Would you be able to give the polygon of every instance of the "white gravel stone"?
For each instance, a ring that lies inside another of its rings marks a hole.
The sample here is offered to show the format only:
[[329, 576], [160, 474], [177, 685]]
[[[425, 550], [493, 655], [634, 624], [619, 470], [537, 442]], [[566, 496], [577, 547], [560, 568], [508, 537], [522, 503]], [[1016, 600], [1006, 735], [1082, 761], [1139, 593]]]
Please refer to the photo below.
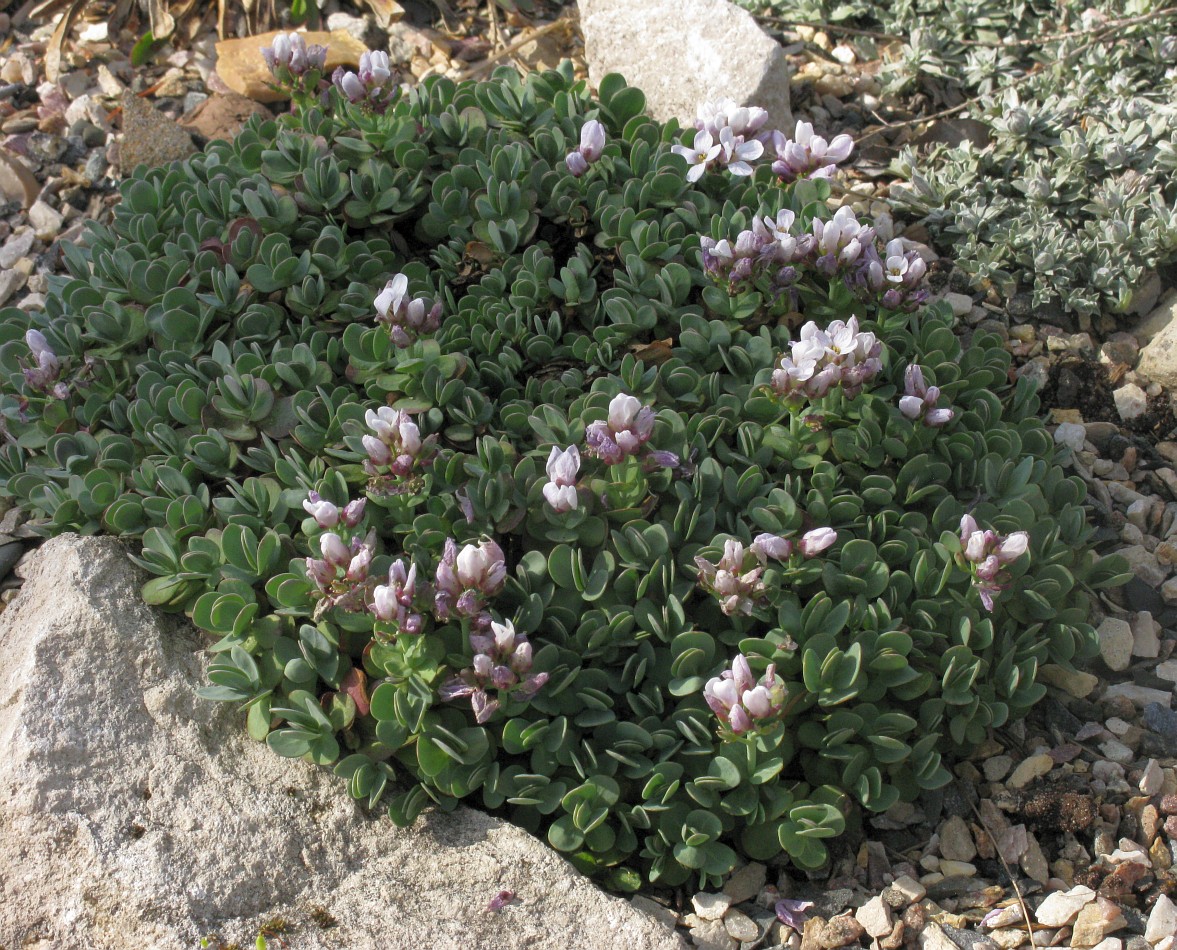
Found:
[[1143, 415], [1147, 408], [1147, 395], [1142, 388], [1134, 384], [1128, 384], [1117, 389], [1113, 393], [1113, 398], [1120, 418], [1124, 421], [1130, 421]]
[[918, 881], [907, 875], [901, 875], [892, 882], [891, 887], [911, 903], [923, 900], [927, 893], [926, 888]]
[[1109, 668], [1115, 671], [1121, 671], [1127, 668], [1131, 661], [1134, 640], [1131, 625], [1122, 619], [1109, 617], [1100, 624], [1097, 630], [1102, 658]]
[[855, 913], [855, 917], [858, 922], [871, 937], [877, 938], [890, 934], [894, 926], [893, 916], [890, 908], [883, 900], [881, 896], [876, 896], [861, 907]]
[[1048, 754], [1039, 754], [1030, 756], [1019, 763], [1006, 783], [1011, 787], [1017, 789], [1023, 788], [1032, 781], [1049, 773], [1054, 768], [1054, 762]]
[[1164, 773], [1157, 760], [1150, 758], [1144, 770], [1138, 786], [1142, 794], [1151, 797], [1161, 792], [1164, 784]]
[[760, 936], [760, 930], [755, 921], [741, 911], [733, 908], [728, 911], [723, 919], [723, 924], [729, 936], [741, 942], [755, 941]]
[[1056, 892], [1048, 895], [1035, 912], [1035, 917], [1040, 924], [1049, 927], [1062, 927], [1071, 923], [1085, 906], [1095, 900], [1096, 892], [1088, 887], [1079, 885], [1066, 892]]
[[1054, 433], [1054, 441], [1058, 444], [1065, 445], [1076, 452], [1082, 449], [1086, 438], [1086, 431], [1084, 425], [1068, 422], [1059, 424]]
[[38, 237], [45, 241], [52, 240], [60, 231], [64, 220], [62, 214], [42, 200], [36, 200], [28, 211], [28, 218]]
[[1159, 636], [1160, 626], [1148, 611], [1140, 611], [1131, 623], [1133, 635], [1133, 648], [1132, 652], [1134, 656], [1146, 658], [1156, 658], [1159, 654]]
[[698, 917], [703, 920], [717, 920], [722, 918], [732, 904], [732, 900], [729, 895], [722, 893], [698, 892], [692, 899], [692, 904]]
[[1151, 703], [1158, 703], [1167, 708], [1171, 705], [1172, 693], [1132, 683], [1119, 683], [1108, 687], [1104, 694], [1105, 698], [1113, 698], [1120, 697], [1127, 698], [1137, 706], [1142, 708]]
[[1177, 931], [1177, 905], [1166, 895], [1162, 894], [1158, 897], [1148, 918], [1144, 937], [1151, 943], [1157, 944], [1167, 938], [1173, 938]]
[[19, 259], [27, 255], [36, 239], [36, 235], [32, 227], [20, 228], [9, 237], [0, 250], [0, 269], [8, 269], [13, 267]]
[[940, 843], [939, 849], [941, 857], [949, 860], [965, 862], [970, 861], [977, 855], [977, 849], [968, 825], [961, 816], [954, 815], [941, 824], [939, 829]]

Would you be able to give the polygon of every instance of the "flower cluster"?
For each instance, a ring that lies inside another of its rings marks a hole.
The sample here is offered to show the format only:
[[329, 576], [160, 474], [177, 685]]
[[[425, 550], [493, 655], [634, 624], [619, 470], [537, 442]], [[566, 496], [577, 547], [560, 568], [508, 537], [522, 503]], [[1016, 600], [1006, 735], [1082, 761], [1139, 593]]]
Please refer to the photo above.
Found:
[[271, 45], [260, 50], [266, 65], [279, 85], [285, 87], [299, 87], [309, 78], [316, 84], [326, 66], [327, 48], [319, 44], [307, 45], [301, 33], [278, 34]]
[[752, 227], [741, 232], [734, 242], [703, 235], [700, 239], [703, 268], [714, 280], [726, 282], [733, 294], [751, 282], [766, 281], [768, 290], [779, 296], [794, 285], [803, 269], [812, 269], [824, 277], [842, 276], [845, 282], [862, 297], [878, 299], [887, 308], [913, 310], [926, 300], [927, 292], [919, 288], [926, 274], [926, 263], [913, 251], [906, 251], [898, 239], [886, 244], [885, 259], [880, 253], [875, 229], [858, 221], [850, 207], [844, 205], [827, 222], [814, 218], [809, 233], [794, 233], [795, 213], [784, 208], [775, 215], [755, 218]]
[[418, 427], [406, 412], [385, 406], [375, 411], [369, 410], [365, 413], [365, 421], [374, 434], [363, 436], [362, 443], [368, 456], [364, 463], [364, 471], [370, 476], [369, 491], [383, 495], [409, 494], [419, 489], [421, 482], [421, 467], [432, 455], [434, 436], [423, 440]]
[[763, 601], [766, 590], [762, 577], [769, 559], [788, 561], [798, 553], [807, 558], [814, 557], [836, 542], [836, 533], [832, 528], [822, 527], [806, 532], [794, 546], [793, 540], [766, 533], [758, 535], [747, 549], [740, 540], [730, 539], [725, 542], [723, 557], [714, 565], [702, 556], [696, 556], [695, 563], [699, 569], [698, 584], [719, 599], [721, 611], [728, 616], [751, 614]]
[[563, 513], [578, 508], [576, 481], [580, 465], [580, 454], [578, 448], [574, 445], [562, 451], [554, 446], [546, 464], [546, 470], [549, 481], [542, 488], [544, 498], [556, 513]]
[[59, 381], [62, 368], [61, 361], [50, 347], [44, 335], [35, 329], [26, 331], [25, 340], [31, 352], [34, 365], [23, 370], [23, 375], [26, 383], [31, 390], [63, 399], [68, 396], [68, 389], [64, 382]]
[[549, 673], [531, 674], [532, 662], [532, 648], [525, 635], [516, 633], [511, 622], [498, 623], [492, 621], [487, 632], [471, 632], [469, 640], [475, 654], [471, 665], [443, 684], [438, 692], [443, 702], [469, 696], [476, 720], [480, 724], [488, 721], [500, 705], [500, 699], [491, 699], [487, 691], [493, 688], [501, 695], [508, 692], [512, 698], [531, 699], [549, 679]]
[[699, 109], [695, 125], [697, 130], [692, 146], [676, 145], [672, 148], [673, 153], [684, 158], [689, 166], [686, 178], [691, 182], [698, 181], [713, 163], [725, 167], [732, 175], [745, 176], [753, 174], [752, 163], [763, 156], [768, 133], [761, 131], [769, 116], [766, 111], [755, 106], [742, 107], [730, 99], [722, 99], [715, 103], [704, 103]]
[[815, 135], [812, 124], [798, 120], [793, 139], [789, 139], [783, 132], [773, 131], [771, 143], [777, 157], [772, 166], [772, 171], [787, 183], [802, 178], [831, 178], [837, 166], [848, 158], [854, 147], [853, 139], [848, 134], [839, 134], [828, 142], [823, 137]]
[[737, 654], [730, 669], [709, 680], [704, 688], [704, 698], [727, 732], [736, 737], [763, 727], [775, 725], [779, 720], [788, 696], [787, 686], [776, 677], [774, 664], [769, 665], [764, 676], [757, 682], [744, 655]]
[[439, 328], [442, 305], [439, 300], [430, 304], [424, 296], [413, 300], [408, 300], [408, 277], [403, 274], [398, 274], [389, 280], [384, 288], [375, 298], [374, 305], [377, 312], [376, 322], [387, 325], [392, 342], [399, 348], [406, 348], [422, 336], [436, 332]]
[[579, 178], [587, 172], [589, 165], [596, 161], [602, 155], [606, 142], [606, 134], [604, 126], [597, 120], [593, 119], [586, 122], [582, 128], [579, 147], [575, 150], [568, 153], [565, 160], [566, 166], [573, 176]]
[[392, 69], [388, 53], [379, 51], [365, 51], [360, 58], [358, 72], [347, 71], [340, 65], [332, 75], [332, 82], [352, 104], [358, 104], [373, 112], [382, 113], [395, 98], [397, 90], [397, 79]]
[[967, 514], [962, 517], [960, 524], [960, 539], [964, 550], [956, 557], [959, 565], [972, 571], [974, 584], [986, 609], [990, 611], [994, 609], [993, 596], [1008, 587], [1010, 576], [1003, 568], [1027, 552], [1029, 543], [1028, 533], [1024, 531], [1015, 532], [1004, 538], [992, 530], [981, 530], [972, 515]]
[[847, 397], [852, 398], [860, 392], [864, 384], [881, 370], [881, 344], [872, 332], [859, 331], [857, 317], [851, 317], [849, 321], [834, 320], [822, 331], [812, 320], [802, 327], [799, 339], [791, 344], [791, 354], [782, 357], [780, 366], [773, 372], [770, 385], [773, 391], [789, 404], [798, 405], [806, 399], [815, 400], [823, 397], [835, 386], [840, 386]]
[[902, 240], [894, 239], [886, 245], [884, 258], [873, 241], [863, 250], [859, 266], [855, 269], [850, 283], [879, 297], [883, 306], [893, 310], [913, 311], [925, 303], [929, 295], [927, 290], [921, 286], [927, 271], [927, 264], [916, 251], [905, 250]]
[[949, 408], [936, 408], [941, 394], [937, 386], [928, 386], [925, 382], [922, 369], [918, 364], [910, 364], [905, 371], [905, 395], [899, 399], [899, 408], [903, 415], [913, 420], [922, 418], [925, 425], [931, 427], [942, 427], [952, 420], [955, 412]]
[[[365, 535], [356, 530], [363, 512], [363, 502], [359, 502], [359, 517], [347, 521], [337, 508], [336, 526], [349, 529], [347, 540], [335, 531], [326, 531], [318, 539], [321, 558], [307, 557], [305, 563], [307, 576], [316, 586], [315, 596], [318, 601], [315, 617], [332, 607], [338, 607], [348, 612], [362, 611], [368, 606], [366, 593], [369, 567], [375, 552], [375, 530]], [[326, 514], [325, 502], [315, 500], [318, 496], [313, 493], [303, 505], [318, 521], [320, 513]], [[343, 511], [357, 511], [354, 503], [345, 507]]]
[[419, 591], [416, 574], [416, 564], [410, 563], [406, 569], [405, 562], [401, 557], [390, 566], [387, 585], [379, 585], [374, 588], [369, 609], [379, 622], [396, 624], [397, 632], [415, 635], [421, 633], [424, 624], [422, 614], [415, 608]]
[[586, 428], [586, 453], [611, 465], [619, 463], [626, 457], [637, 455], [648, 441], [652, 433], [655, 421], [655, 414], [652, 408], [645, 406], [635, 397], [622, 393], [613, 397], [609, 406], [607, 419], [590, 423]]
[[435, 583], [434, 613], [439, 621], [445, 622], [455, 615], [472, 621], [475, 627], [485, 628], [491, 621], [485, 609], [487, 599], [501, 592], [506, 576], [505, 556], [499, 544], [489, 540], [476, 544], [465, 544], [459, 553], [454, 539], [447, 539], [442, 558], [436, 570]]
[[366, 506], [366, 499], [359, 499], [348, 502], [343, 508], [323, 499], [316, 491], [310, 491], [307, 499], [303, 501], [303, 508], [315, 521], [319, 528], [326, 530], [333, 529], [342, 524], [345, 528], [356, 528], [362, 521]]

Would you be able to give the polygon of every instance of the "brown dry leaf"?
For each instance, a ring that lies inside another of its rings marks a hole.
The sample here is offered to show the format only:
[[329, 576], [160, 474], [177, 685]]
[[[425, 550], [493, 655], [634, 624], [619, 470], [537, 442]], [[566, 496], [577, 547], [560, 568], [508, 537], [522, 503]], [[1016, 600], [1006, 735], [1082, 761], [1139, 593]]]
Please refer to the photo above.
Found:
[[175, 29], [175, 20], [168, 11], [165, 0], [147, 0], [150, 27], [153, 38], [157, 41], [170, 37]]
[[45, 72], [47, 80], [51, 82], [56, 82], [60, 76], [62, 51], [64, 43], [75, 20], [85, 6], [88, 0], [73, 0], [63, 14], [53, 33], [46, 49], [45, 60]]
[[394, 23], [399, 21], [405, 16], [405, 9], [395, 0], [363, 0], [373, 13], [380, 28], [385, 30]]
[[669, 360], [673, 355], [673, 338], [656, 340], [643, 344], [630, 344], [630, 350], [636, 358], [650, 365], [661, 365]]

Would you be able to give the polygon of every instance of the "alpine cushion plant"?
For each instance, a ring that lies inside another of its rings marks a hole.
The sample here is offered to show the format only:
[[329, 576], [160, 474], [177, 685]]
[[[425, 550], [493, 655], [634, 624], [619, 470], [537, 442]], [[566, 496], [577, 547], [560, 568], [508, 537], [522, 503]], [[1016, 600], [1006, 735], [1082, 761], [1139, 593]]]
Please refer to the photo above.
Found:
[[[946, 306], [923, 306], [919, 281], [871, 283], [872, 263], [892, 258], [867, 224], [827, 211], [828, 182], [805, 178], [783, 185], [766, 161], [691, 181], [677, 148], [699, 132], [643, 118], [641, 93], [608, 76], [595, 100], [567, 69], [519, 78], [507, 68], [482, 84], [433, 79], [356, 103], [341, 89], [169, 168], [140, 169], [126, 183], [113, 221], [64, 251], [69, 275], [52, 282], [44, 313], [1, 313], [0, 486], [48, 532], [106, 532], [137, 541], [148, 603], [183, 612], [212, 637], [207, 697], [241, 705], [249, 733], [279, 753], [333, 766], [353, 796], [407, 824], [428, 804], [450, 809], [464, 798], [508, 815], [615, 888], [717, 881], [743, 856], [819, 869], [855, 806], [879, 811], [949, 780], [941, 755], [963, 753], [1041, 698], [1040, 664], [1068, 664], [1094, 651], [1087, 592], [1119, 574], [1089, 550], [1081, 482], [1057, 468], [1028, 383], [1009, 381], [1009, 357], [996, 336], [978, 333], [962, 352]], [[758, 113], [724, 107], [716, 141], [759, 141]], [[959, 526], [965, 514], [996, 535], [978, 563]], [[951, 405], [952, 417], [932, 426], [926, 413]], [[925, 416], [900, 408], [909, 387]]]

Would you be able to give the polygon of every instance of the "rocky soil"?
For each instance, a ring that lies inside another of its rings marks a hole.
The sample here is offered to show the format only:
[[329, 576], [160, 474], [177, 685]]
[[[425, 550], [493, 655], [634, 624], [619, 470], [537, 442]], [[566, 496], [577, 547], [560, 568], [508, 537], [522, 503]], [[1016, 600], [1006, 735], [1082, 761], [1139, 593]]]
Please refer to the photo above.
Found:
[[[1052, 946], [1114, 950], [1173, 950], [1177, 923], [1177, 709], [1177, 423], [1168, 386], [1177, 383], [1177, 301], [1166, 275], [1156, 274], [1133, 329], [1121, 332], [1109, 319], [1071, 323], [1059, 314], [1032, 313], [1027, 300], [970, 292], [962, 276], [926, 246], [920, 226], [894, 217], [886, 201], [889, 150], [920, 136], [967, 135], [968, 130], [944, 124], [900, 126], [865, 140], [836, 197], [875, 219], [883, 236], [903, 236], [933, 261], [932, 276], [960, 319], [960, 333], [997, 332], [1008, 342], [1016, 373], [1034, 381], [1056, 441], [1068, 450], [1064, 464], [1088, 485], [1091, 521], [1103, 551], [1123, 553], [1136, 575], [1128, 585], [1101, 598], [1100, 658], [1081, 673], [1048, 666], [1040, 673], [1050, 692], [1031, 717], [999, 731], [969, 760], [955, 764], [955, 783], [916, 805], [898, 805], [837, 844], [830, 869], [816, 878], [754, 864], [739, 870], [719, 893], [649, 893], [632, 899], [633, 906], [663, 921], [695, 946], [731, 950], [780, 946], [808, 950], [855, 946], [941, 950]], [[231, 135], [252, 112], [275, 109], [245, 63], [258, 41], [220, 48], [207, 24], [141, 68], [131, 66], [132, 28], [112, 37], [100, 21], [76, 23], [57, 81], [46, 82], [43, 62], [53, 23], [13, 24], [0, 15], [0, 306], [43, 308], [47, 279], [62, 269], [61, 243], [78, 238], [86, 219], [103, 220], [117, 201], [118, 178], [135, 164], [179, 159], [209, 139]], [[432, 74], [479, 77], [501, 62], [534, 69], [570, 55], [585, 69], [573, 9], [545, 23], [465, 8], [468, 32], [447, 33], [433, 8], [420, 7], [382, 25], [373, 12], [331, 5], [325, 18], [334, 49], [346, 60], [362, 44], [389, 48], [411, 82]], [[851, 48], [814, 29], [785, 33], [783, 51], [794, 77], [774, 94], [821, 131], [863, 133], [880, 107], [876, 64], [858, 62]], [[12, 569], [31, 543], [32, 534], [11, 511], [0, 524], [0, 601], [9, 602], [20, 584]], [[586, 12], [611, 6], [602, 0], [585, 1]], [[595, 49], [587, 12], [584, 47]], [[655, 40], [637, 37], [634, 56]], [[626, 56], [624, 44], [613, 43], [610, 56]]]

